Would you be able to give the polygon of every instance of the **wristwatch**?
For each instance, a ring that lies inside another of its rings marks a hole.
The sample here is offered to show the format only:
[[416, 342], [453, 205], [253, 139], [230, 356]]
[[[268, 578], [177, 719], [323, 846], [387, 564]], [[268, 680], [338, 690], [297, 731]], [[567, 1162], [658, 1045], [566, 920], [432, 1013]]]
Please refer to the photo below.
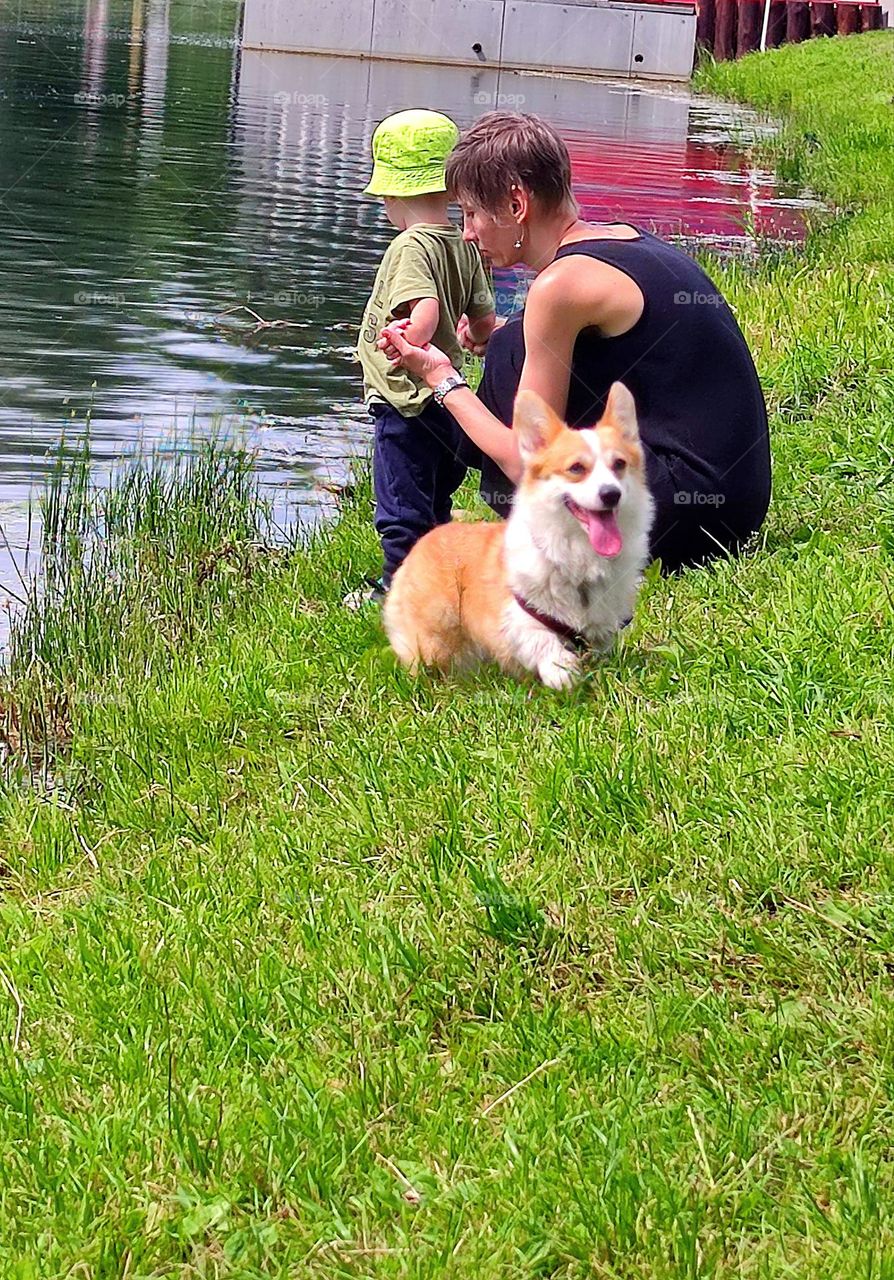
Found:
[[459, 373], [453, 372], [440, 382], [433, 390], [433, 395], [435, 400], [439, 405], [443, 405], [446, 395], [451, 391], [459, 387], [469, 387], [466, 379]]

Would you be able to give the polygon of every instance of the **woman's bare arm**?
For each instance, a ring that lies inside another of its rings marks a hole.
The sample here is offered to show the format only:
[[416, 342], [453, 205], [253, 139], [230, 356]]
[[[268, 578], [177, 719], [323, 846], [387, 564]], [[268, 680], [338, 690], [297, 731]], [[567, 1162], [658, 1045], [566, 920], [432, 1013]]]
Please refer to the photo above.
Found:
[[[592, 263], [597, 271], [575, 269], [567, 259], [552, 264], [535, 281], [530, 290], [524, 317], [526, 356], [518, 389], [533, 389], [562, 417], [566, 413], [573, 347], [582, 328], [599, 325], [598, 314], [609, 309], [606, 288], [612, 285], [598, 270], [603, 264]], [[463, 431], [482, 451], [492, 458], [514, 484], [520, 479], [522, 467], [516, 439], [512, 431], [485, 407], [471, 389], [458, 388], [450, 392], [444, 403]], [[445, 354], [432, 346], [422, 348], [407, 343], [400, 323], [384, 330], [380, 345], [392, 359], [420, 377], [433, 388], [454, 370]]]
[[[445, 406], [468, 437], [495, 461], [513, 483], [517, 483], [521, 474], [521, 461], [512, 431], [487, 409], [471, 389], [460, 386], [449, 393]], [[456, 372], [448, 357], [439, 349], [431, 345], [420, 347], [407, 342], [405, 335], [407, 321], [392, 324], [383, 330], [378, 344], [392, 362], [408, 369], [433, 389], [449, 375]]]
[[[562, 416], [566, 412], [573, 346], [581, 326], [578, 309], [561, 279], [547, 282], [547, 288], [539, 287], [542, 276], [531, 287], [525, 311], [524, 326], [526, 356], [518, 389], [533, 389]], [[467, 436], [493, 460], [514, 484], [521, 478], [522, 465], [516, 438], [513, 432], [487, 409], [475, 394], [463, 387], [451, 392], [444, 403]]]
[[449, 393], [444, 404], [463, 431], [478, 447], [494, 461], [511, 481], [517, 484], [521, 476], [522, 466], [516, 438], [512, 430], [489, 411], [475, 393], [469, 387], [459, 387]]
[[567, 408], [573, 348], [578, 335], [587, 322], [572, 273], [566, 270], [555, 272], [556, 263], [535, 280], [530, 289], [524, 313], [525, 358], [518, 389], [534, 390], [559, 416], [564, 416]]

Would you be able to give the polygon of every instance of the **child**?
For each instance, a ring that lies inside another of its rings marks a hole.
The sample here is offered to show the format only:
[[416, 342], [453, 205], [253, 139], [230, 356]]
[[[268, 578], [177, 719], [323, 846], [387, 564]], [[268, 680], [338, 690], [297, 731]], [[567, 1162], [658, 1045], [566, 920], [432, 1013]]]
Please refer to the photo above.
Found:
[[364, 194], [383, 196], [386, 215], [399, 232], [382, 259], [363, 319], [357, 351], [363, 371], [365, 399], [375, 423], [373, 475], [376, 506], [375, 527], [381, 541], [384, 565], [381, 579], [344, 598], [350, 608], [383, 598], [393, 575], [416, 541], [436, 525], [450, 521], [452, 497], [478, 453], [441, 403], [441, 387], [432, 392], [423, 381], [395, 366], [377, 345], [382, 328], [398, 319], [407, 321], [407, 340], [421, 346], [432, 341], [460, 367], [463, 358], [456, 327], [462, 322], [463, 342], [470, 346], [487, 342], [495, 323], [493, 294], [477, 248], [463, 240], [461, 230], [449, 221], [444, 164], [460, 133], [448, 117], [428, 110], [408, 110], [382, 120], [373, 136], [374, 172]]

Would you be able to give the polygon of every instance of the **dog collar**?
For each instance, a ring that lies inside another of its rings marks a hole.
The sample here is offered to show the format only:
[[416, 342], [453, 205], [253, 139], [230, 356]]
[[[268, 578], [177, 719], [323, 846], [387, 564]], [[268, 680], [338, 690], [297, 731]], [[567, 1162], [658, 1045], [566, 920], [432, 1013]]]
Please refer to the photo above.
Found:
[[513, 593], [516, 603], [530, 616], [542, 625], [546, 627], [575, 650], [581, 652], [589, 647], [586, 638], [572, 627], [558, 619], [538, 610], [517, 593]]

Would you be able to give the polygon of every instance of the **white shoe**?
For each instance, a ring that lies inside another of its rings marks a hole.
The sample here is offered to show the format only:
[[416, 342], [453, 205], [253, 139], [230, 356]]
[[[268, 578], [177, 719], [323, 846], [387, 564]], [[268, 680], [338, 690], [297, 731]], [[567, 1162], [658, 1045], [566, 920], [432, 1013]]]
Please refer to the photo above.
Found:
[[366, 586], [352, 590], [344, 596], [342, 603], [344, 607], [353, 610], [358, 610], [372, 604], [379, 605], [384, 601], [386, 590], [382, 578], [366, 580]]

